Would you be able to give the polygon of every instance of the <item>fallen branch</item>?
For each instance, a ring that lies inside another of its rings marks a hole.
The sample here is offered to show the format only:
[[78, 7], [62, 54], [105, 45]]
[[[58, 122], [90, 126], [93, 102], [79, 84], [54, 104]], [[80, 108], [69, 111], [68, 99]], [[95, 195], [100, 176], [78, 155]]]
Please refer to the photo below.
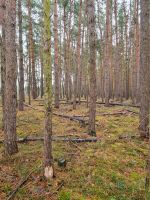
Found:
[[133, 139], [140, 137], [137, 135], [121, 135], [117, 138], [122, 139], [130, 139], [128, 140]]
[[[115, 102], [110, 102], [109, 105], [112, 106], [124, 106], [131, 107], [140, 108], [140, 106], [138, 105], [130, 104]], [[105, 105], [105, 102], [103, 102], [97, 101], [96, 104], [103, 105]], [[79, 101], [82, 103], [86, 103], [88, 101], [84, 100]]]
[[118, 116], [116, 115], [126, 115], [130, 113], [133, 114], [137, 114], [139, 113], [131, 110], [126, 109], [126, 110], [116, 112], [110, 113], [98, 113], [95, 115], [109, 116], [114, 115]]
[[34, 110], [40, 111], [41, 112], [45, 112], [45, 110], [37, 108], [34, 107], [28, 104], [26, 104], [24, 103], [25, 106], [30, 108]]
[[70, 116], [56, 113], [53, 113], [53, 115], [64, 118], [68, 119], [72, 121], [76, 121], [86, 125], [89, 123], [84, 119], [80, 117], [76, 116]]
[[128, 109], [125, 110], [134, 114], [139, 115], [139, 112], [138, 112]]
[[74, 146], [80, 151], [82, 151], [80, 147], [75, 143], [71, 141], [69, 142]]
[[[60, 114], [53, 112], [53, 115], [64, 118], [68, 119], [72, 121], [76, 121], [82, 123], [83, 124], [87, 124], [86, 120], [84, 119], [79, 118], [81, 117], [72, 116], [74, 117], [71, 116]], [[32, 109], [36, 110], [40, 112], [46, 112], [42, 109], [36, 108], [30, 105], [26, 104], [23, 104], [26, 106]]]
[[[68, 138], [56, 137], [52, 137], [52, 141], [56, 141], [69, 142], [81, 143], [86, 142], [97, 142], [97, 138]], [[19, 143], [31, 142], [36, 141], [42, 141], [45, 139], [42, 137], [25, 137], [23, 138], [18, 138], [17, 141]], [[4, 143], [4, 140], [0, 140], [0, 143]]]
[[52, 199], [52, 196], [58, 192], [59, 190], [60, 192], [60, 190], [64, 185], [64, 181], [62, 181], [55, 190], [54, 192], [50, 193], [50, 192], [45, 195], [49, 195], [49, 198]]
[[21, 180], [21, 181], [17, 186], [15, 189], [15, 190], [12, 191], [7, 199], [7, 200], [11, 200], [14, 199], [15, 194], [16, 194], [21, 187], [26, 183], [32, 174], [35, 170], [36, 169], [33, 170], [27, 175], [28, 176]]
[[[115, 102], [110, 102], [109, 105], [114, 106], [122, 106], [133, 107], [138, 108], [141, 106], [139, 105], [130, 104]], [[60, 101], [60, 105], [61, 103], [64, 104], [73, 104], [72, 100], [71, 102], [65, 102], [66, 100], [65, 99], [61, 99]], [[96, 104], [104, 105], [106, 103], [104, 102], [97, 101]], [[85, 103], [88, 101], [84, 100], [80, 100], [80, 103]], [[42, 99], [37, 99], [34, 101], [45, 101]], [[76, 102], [77, 103], [79, 103], [78, 99]]]
[[[131, 107], [140, 108], [140, 106], [138, 105], [128, 104], [124, 103], [110, 102], [109, 105], [112, 106], [124, 106]], [[103, 104], [104, 105], [106, 103], [100, 102], [95, 102], [98, 104]]]

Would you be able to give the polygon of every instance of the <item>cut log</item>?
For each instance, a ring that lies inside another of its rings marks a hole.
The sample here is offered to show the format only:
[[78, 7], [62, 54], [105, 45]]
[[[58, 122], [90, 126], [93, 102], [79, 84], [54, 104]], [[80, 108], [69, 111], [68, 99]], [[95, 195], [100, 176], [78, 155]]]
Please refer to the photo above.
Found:
[[[52, 137], [52, 140], [55, 141], [70, 142], [80, 143], [89, 142], [97, 142], [97, 138], [96, 137], [92, 138], [69, 138], [65, 137], [67, 138], [57, 137]], [[19, 143], [23, 143], [35, 141], [42, 141], [45, 139], [42, 137], [25, 137], [23, 138], [18, 138], [17, 141]], [[0, 143], [3, 143], [4, 141], [5, 140], [0, 140]]]
[[121, 111], [110, 113], [97, 113], [96, 115], [106, 116], [117, 115], [115, 116], [120, 115], [128, 115], [129, 113], [132, 114], [138, 114], [140, 113], [130, 110], [126, 109]]

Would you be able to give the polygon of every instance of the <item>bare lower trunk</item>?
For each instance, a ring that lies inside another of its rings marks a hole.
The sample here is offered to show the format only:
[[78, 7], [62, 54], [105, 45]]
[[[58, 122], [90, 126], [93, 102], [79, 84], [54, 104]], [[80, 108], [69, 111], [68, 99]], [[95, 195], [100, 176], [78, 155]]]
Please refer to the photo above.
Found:
[[45, 173], [45, 177], [48, 178], [53, 178], [54, 174], [53, 165], [52, 148], [52, 116], [50, 107], [47, 107], [46, 110], [45, 119], [45, 123], [44, 140], [44, 155], [45, 159], [44, 157]]

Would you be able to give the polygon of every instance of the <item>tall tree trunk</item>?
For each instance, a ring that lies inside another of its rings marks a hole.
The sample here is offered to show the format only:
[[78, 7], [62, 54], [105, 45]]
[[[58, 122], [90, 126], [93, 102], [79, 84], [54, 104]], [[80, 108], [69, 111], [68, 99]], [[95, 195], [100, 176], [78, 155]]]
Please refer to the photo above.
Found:
[[110, 92], [110, 71], [111, 65], [110, 54], [111, 50], [110, 52], [111, 44], [111, 29], [110, 31], [111, 27], [111, 11], [110, 13], [111, 8], [111, 4], [110, 0], [107, 0], [106, 3], [106, 25], [105, 42], [105, 106], [109, 106]]
[[16, 58], [16, 39], [15, 41], [16, 33], [16, 0], [6, 0], [5, 3], [6, 7], [6, 11], [5, 34], [6, 55], [5, 57], [6, 59], [6, 66], [5, 87], [4, 97], [5, 99], [4, 105], [5, 109], [5, 125], [4, 129], [5, 139], [5, 149], [7, 154], [11, 155], [18, 152], [17, 140], [16, 131], [16, 76], [17, 69], [16, 66], [17, 65]]
[[78, 23], [79, 23], [78, 26], [78, 39], [77, 50], [78, 54], [77, 52], [78, 57], [77, 55], [78, 75], [79, 73], [78, 78], [78, 94], [79, 102], [80, 104], [81, 97], [82, 81], [82, 61], [83, 57], [81, 58], [82, 51], [81, 53], [82, 50], [83, 52], [84, 36], [84, 26], [82, 31], [82, 28], [81, 30], [82, 20], [82, 11], [83, 5], [81, 4], [83, 4], [82, 0], [80, 0], [79, 18]]
[[114, 6], [115, 22], [115, 36], [116, 36], [115, 40], [116, 44], [115, 53], [115, 96], [118, 100], [119, 99], [119, 95], [120, 97], [119, 92], [120, 80], [119, 73], [120, 69], [119, 68], [119, 43], [118, 28], [118, 15], [117, 17], [118, 11], [118, 0], [115, 0], [114, 2]]
[[52, 149], [52, 72], [51, 53], [51, 42], [50, 23], [50, 0], [44, 0], [44, 53], [43, 57], [44, 67], [45, 89], [45, 120], [44, 139], [44, 155], [45, 173], [45, 177], [49, 179], [53, 178], [54, 174], [53, 164]]
[[31, 9], [31, 0], [28, 0], [28, 9], [29, 25], [29, 52], [31, 60], [32, 76], [32, 98], [35, 99], [37, 98], [37, 87], [36, 82], [35, 67], [35, 61], [34, 48], [33, 33], [32, 24]]
[[141, 3], [141, 28], [140, 26], [141, 32], [141, 42], [140, 47], [141, 45], [140, 58], [140, 93], [141, 95], [140, 100], [141, 104], [140, 109], [140, 124], [139, 128], [141, 137], [145, 137], [144, 138], [149, 136], [149, 106], [150, 100], [149, 102], [150, 94], [150, 86], [149, 82], [150, 78], [150, 64], [149, 66], [150, 61], [149, 48], [150, 50], [149, 37], [149, 1], [145, 0], [142, 0]]
[[74, 98], [73, 105], [73, 109], [76, 109], [77, 91], [77, 89], [79, 86], [78, 82], [79, 83], [78, 79], [79, 80], [78, 78], [81, 77], [78, 75], [80, 75], [79, 71], [81, 71], [81, 25], [82, 9], [82, 0], [80, 0], [79, 14], [78, 17], [78, 30], [77, 43], [76, 58], [77, 62], [76, 63], [75, 69], [76, 68], [75, 76], [74, 89]]
[[[40, 51], [40, 62], [41, 72], [40, 76], [41, 74], [40, 81], [40, 92], [41, 98], [43, 98], [44, 92], [44, 86], [43, 82], [44, 84], [43, 79], [43, 56], [42, 51], [43, 51], [41, 46]], [[43, 46], [43, 43], [42, 44]]]
[[28, 85], [28, 102], [30, 106], [31, 103], [31, 59], [30, 55], [31, 57], [30, 53], [29, 40], [29, 33], [26, 38], [27, 38], [27, 42], [28, 56], [28, 64], [27, 71]]
[[88, 0], [87, 2], [88, 20], [88, 24], [89, 42], [90, 51], [89, 60], [89, 65], [90, 83], [89, 93], [90, 97], [89, 112], [89, 134], [94, 135], [96, 135], [95, 124], [96, 105], [96, 39], [95, 26], [96, 24], [95, 19], [95, 15], [94, 0]]
[[58, 49], [58, 20], [57, 5], [58, 4], [57, 0], [54, 0], [54, 49], [55, 53], [54, 57], [54, 61], [55, 77], [55, 108], [59, 108], [59, 96], [60, 92], [59, 92], [60, 90], [59, 85], [60, 87], [59, 80], [59, 67], [58, 52], [59, 54]]
[[139, 19], [139, 0], [136, 0], [136, 30], [135, 34], [136, 38], [136, 57], [137, 73], [137, 87], [136, 85], [137, 89], [136, 98], [136, 102], [139, 102], [140, 101], [139, 92], [140, 85], [139, 80], [140, 64], [140, 34]]
[[68, 73], [68, 95], [70, 101], [72, 98], [72, 86], [71, 71], [71, 37], [72, 31], [71, 26], [72, 18], [73, 10], [74, 0], [70, 0], [69, 2], [70, 6], [70, 12], [68, 20], [68, 27], [67, 42], [67, 67], [68, 71], [67, 69]]
[[128, 30], [128, 26], [129, 18], [127, 14], [126, 7], [127, 6], [124, 6], [124, 10], [125, 26], [124, 34], [125, 42], [125, 76], [124, 74], [125, 78], [125, 98], [128, 99], [129, 99], [129, 89], [130, 85], [129, 82], [130, 84], [129, 77], [130, 72], [129, 65], [130, 64], [129, 57], [129, 49], [130, 51], [129, 45], [129, 41]]
[[5, 7], [6, 9], [5, 5], [5, 1], [3, 1], [5, 0], [1, 1], [1, 10], [0, 10], [2, 14], [1, 20], [2, 18], [2, 36], [1, 40], [2, 38], [1, 45], [1, 87], [2, 103], [3, 109], [2, 124], [2, 129], [4, 129], [4, 122], [5, 122], [4, 118], [5, 112], [4, 103], [5, 99], [4, 101], [4, 95], [5, 81], [6, 67], [5, 52], [6, 54], [5, 43]]
[[67, 59], [67, 49], [66, 34], [66, 5], [64, 5], [64, 14], [63, 18], [64, 26], [64, 63], [65, 77], [65, 92], [67, 103], [69, 100], [69, 79], [68, 74]]
[[18, 13], [19, 29], [19, 104], [18, 106], [20, 111], [23, 111], [24, 109], [24, 103], [23, 105], [24, 101], [24, 74], [23, 59], [23, 48], [22, 33], [22, 5], [21, 0], [18, 0]]

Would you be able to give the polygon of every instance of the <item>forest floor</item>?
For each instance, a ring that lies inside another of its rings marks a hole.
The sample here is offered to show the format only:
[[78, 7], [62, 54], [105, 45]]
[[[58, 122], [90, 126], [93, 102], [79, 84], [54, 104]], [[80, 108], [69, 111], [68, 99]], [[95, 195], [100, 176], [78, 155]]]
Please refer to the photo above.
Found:
[[[143, 141], [139, 138], [138, 127], [138, 114], [131, 111], [139, 112], [138, 108], [134, 108], [115, 106], [107, 108], [102, 105], [97, 105], [96, 128], [98, 141], [94, 143], [77, 143], [57, 141], [53, 141], [53, 152], [55, 163], [55, 168], [56, 178], [52, 181], [48, 181], [44, 178], [42, 165], [43, 157], [43, 145], [41, 141], [28, 142], [19, 145], [19, 153], [11, 157], [5, 157], [3, 145], [0, 143], [0, 199], [7, 199], [10, 193], [17, 187], [18, 183], [34, 169], [35, 170], [24, 185], [19, 189], [14, 198], [24, 200], [28, 199], [35, 200], [33, 199], [42, 200], [50, 199], [67, 200], [144, 200], [144, 185], [146, 160], [148, 152], [148, 141]], [[40, 110], [34, 110], [26, 106], [24, 112], [18, 112], [17, 119], [17, 131], [18, 137], [35, 136], [43, 136], [43, 129], [44, 113], [39, 111], [42, 109], [42, 101], [36, 101], [31, 105]], [[89, 138], [87, 131], [87, 126], [77, 122], [61, 117], [53, 116], [53, 134], [72, 138], [76, 137], [85, 138]], [[77, 110], [72, 110], [72, 105], [61, 105], [59, 110], [54, 109], [54, 112], [71, 116], [88, 116], [88, 110], [83, 102], [82, 104], [77, 106]], [[67, 166], [64, 168], [59, 167], [57, 162], [59, 158], [63, 158], [67, 160]], [[3, 139], [3, 134], [1, 130], [0, 135], [0, 139]]]

